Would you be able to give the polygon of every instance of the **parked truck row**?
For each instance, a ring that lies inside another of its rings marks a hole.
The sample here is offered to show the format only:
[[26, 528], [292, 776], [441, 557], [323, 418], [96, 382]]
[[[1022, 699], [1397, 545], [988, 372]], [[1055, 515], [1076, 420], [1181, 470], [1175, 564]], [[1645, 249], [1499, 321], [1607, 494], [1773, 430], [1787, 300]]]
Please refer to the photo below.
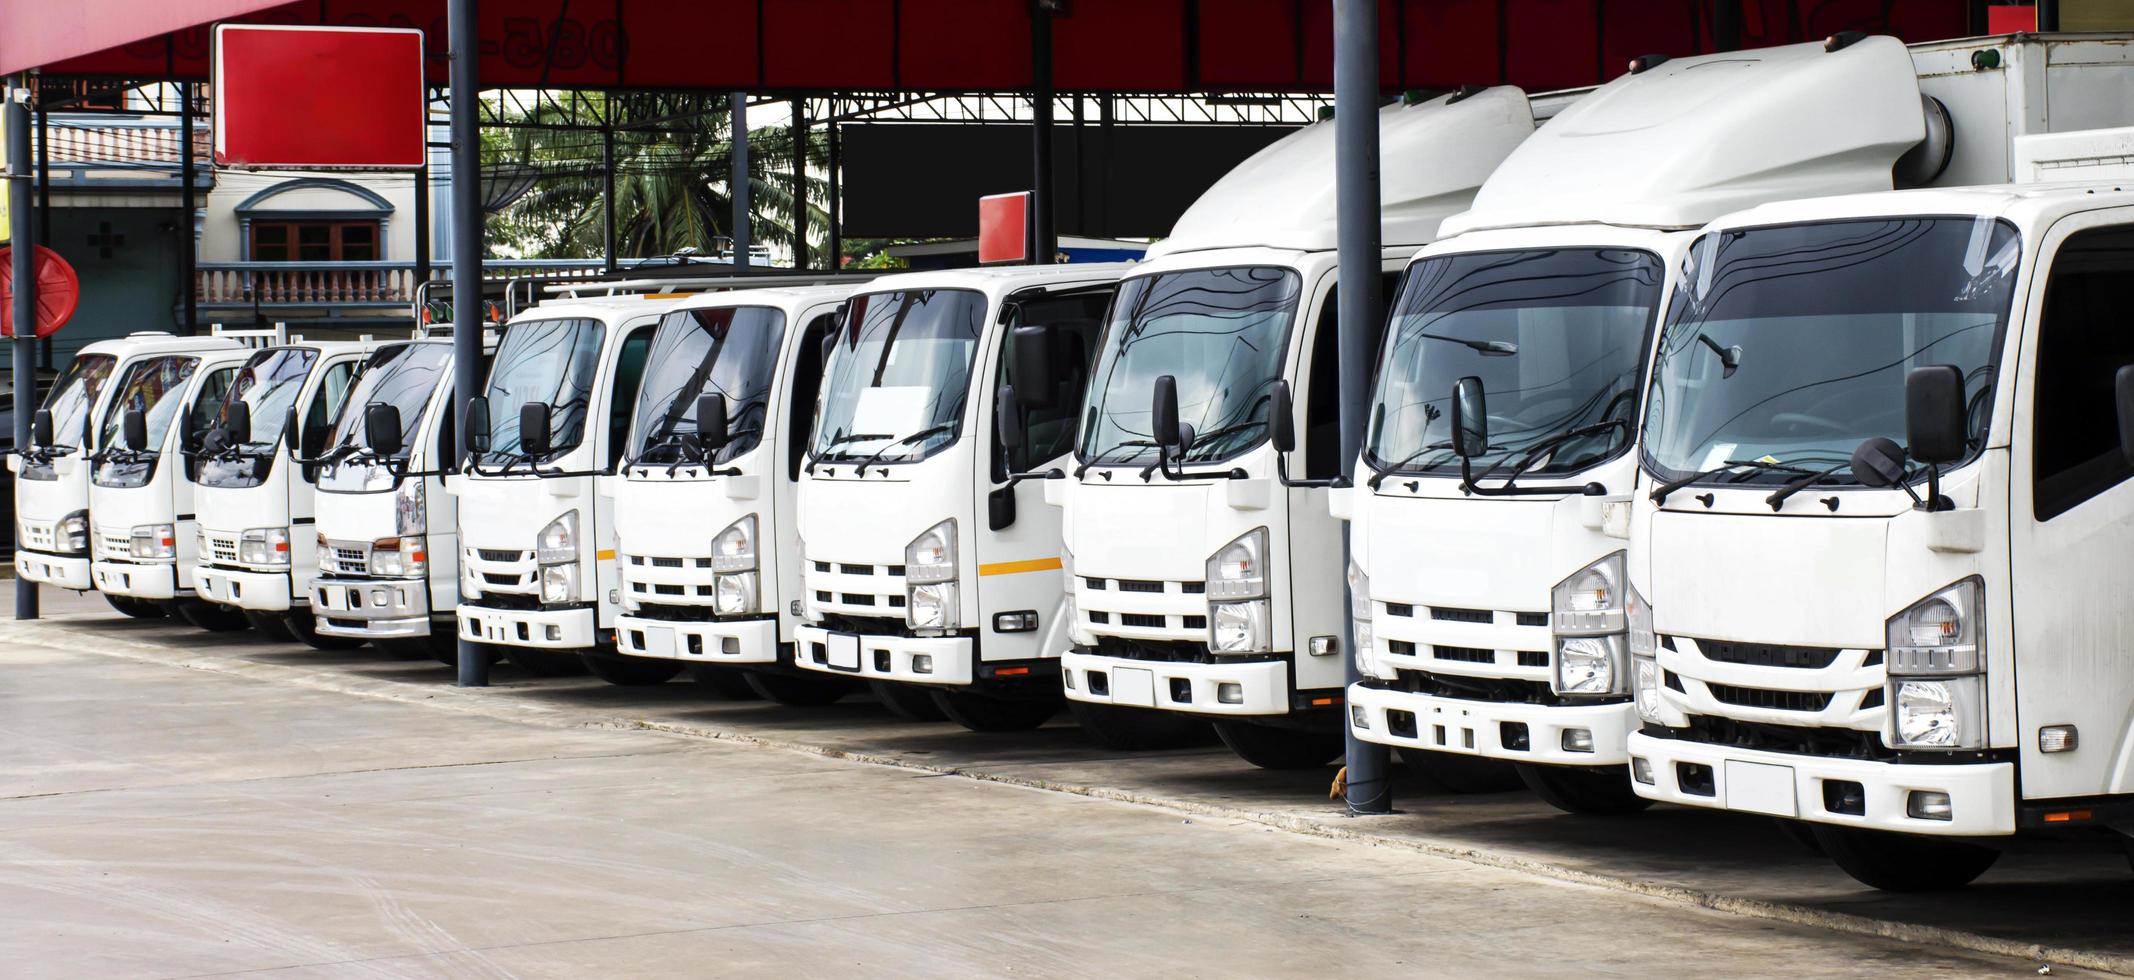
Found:
[[561, 284], [486, 334], [463, 446], [454, 445], [452, 348], [438, 327], [406, 342], [243, 344], [143, 334], [88, 346], [54, 384], [17, 472], [18, 575], [61, 588], [99, 591], [122, 613], [451, 661], [469, 649], [542, 675], [587, 670], [614, 684], [658, 684], [684, 673], [723, 695], [811, 706], [866, 690], [896, 714], [990, 732], [1036, 727], [1065, 709], [1102, 745], [1140, 750], [1212, 734], [1254, 766], [1326, 766], [1350, 739], [1389, 746], [1447, 791], [1526, 788], [1570, 814], [1623, 814], [1660, 802], [1775, 816], [1862, 882], [1889, 890], [1959, 886], [1986, 870], [2010, 835], [2050, 835], [2134, 854], [2134, 620], [2123, 567], [2134, 548], [2134, 302], [2134, 57], [2122, 36], [2025, 35], [1922, 44], [1842, 34], [1825, 42], [1673, 60], [1649, 56], [1591, 91], [1466, 90], [1381, 110], [1383, 270], [1391, 289], [1361, 447], [1340, 444], [1331, 126], [1306, 127], [1251, 158], [1209, 190], [1140, 264], [1004, 267], [806, 281], [644, 280]]

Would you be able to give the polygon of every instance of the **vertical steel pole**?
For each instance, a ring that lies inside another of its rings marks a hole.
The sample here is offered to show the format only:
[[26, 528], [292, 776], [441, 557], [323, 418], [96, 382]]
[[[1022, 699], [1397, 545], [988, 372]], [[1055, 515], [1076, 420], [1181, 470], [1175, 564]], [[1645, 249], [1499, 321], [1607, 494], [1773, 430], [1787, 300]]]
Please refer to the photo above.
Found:
[[1057, 250], [1057, 238], [1054, 230], [1053, 129], [1054, 90], [1053, 79], [1052, 8], [1055, 0], [1033, 0], [1030, 7], [1033, 87], [1033, 183], [1031, 224], [1033, 255], [1030, 260], [1036, 264], [1052, 264]]
[[[448, 33], [450, 52], [450, 215], [454, 317], [455, 419], [458, 452], [467, 452], [467, 406], [481, 383], [480, 371], [484, 315], [481, 260], [484, 249], [484, 229], [479, 180], [480, 166], [478, 83], [479, 32], [476, 0], [448, 0]], [[469, 641], [455, 628], [458, 637], [457, 682], [463, 688], [489, 685], [489, 662], [481, 644]]]
[[834, 117], [827, 123], [827, 155], [826, 162], [829, 200], [827, 207], [829, 223], [827, 241], [829, 254], [828, 269], [833, 272], [841, 271], [843, 264], [843, 232], [841, 224], [841, 170], [840, 135], [838, 123]]
[[[52, 240], [51, 210], [51, 185], [49, 115], [41, 103], [36, 109], [37, 197], [35, 204], [38, 230], [36, 240], [39, 245], [50, 247]], [[39, 369], [48, 370], [52, 368], [53, 342], [48, 338], [37, 342]]]
[[[616, 194], [614, 132], [611, 118], [604, 118], [602, 128], [602, 176], [603, 254], [605, 271], [611, 275], [617, 271], [617, 244], [615, 198]], [[614, 103], [611, 99], [605, 103], [604, 113], [612, 113]]]
[[[414, 268], [409, 287], [411, 294], [432, 278], [432, 234], [431, 230], [429, 166], [427, 164], [414, 172], [413, 179]], [[421, 312], [417, 311], [418, 325]], [[425, 153], [428, 160], [427, 147]]]
[[1741, 0], [1714, 0], [1712, 27], [1715, 50], [1723, 52], [1740, 50], [1744, 12]]
[[195, 226], [195, 210], [197, 206], [195, 187], [194, 113], [193, 106], [194, 87], [189, 83], [179, 83], [178, 90], [181, 105], [179, 129], [181, 191], [180, 195], [181, 217], [178, 237], [180, 251], [183, 333], [189, 336], [198, 334], [197, 265]]
[[793, 158], [791, 171], [793, 214], [792, 230], [795, 270], [804, 270], [810, 266], [807, 237], [808, 231], [808, 204], [806, 174], [809, 130], [804, 99], [796, 98], [791, 101], [791, 138]]
[[[36, 285], [34, 275], [32, 237], [33, 199], [31, 183], [31, 115], [28, 105], [32, 77], [27, 72], [16, 75], [6, 93], [6, 155], [8, 167], [9, 235], [13, 289], [12, 311], [13, 429], [14, 447], [25, 448], [30, 445], [32, 407], [35, 403], [35, 355]], [[39, 596], [36, 583], [18, 576], [15, 582], [15, 618], [21, 621], [39, 617]]]
[[747, 95], [742, 91], [730, 95], [730, 122], [733, 145], [731, 162], [730, 193], [733, 214], [731, 235], [734, 249], [733, 270], [736, 274], [746, 273], [750, 264], [751, 226], [749, 139], [747, 120]]
[[[1334, 0], [1336, 181], [1339, 302], [1338, 313], [1338, 349], [1340, 392], [1340, 458], [1344, 479], [1352, 483], [1362, 440], [1374, 339], [1382, 321], [1378, 103], [1378, 16], [1376, 0]], [[1347, 782], [1346, 801], [1351, 814], [1384, 814], [1392, 809], [1388, 748], [1356, 739], [1343, 708], [1341, 724], [1346, 737]], [[1355, 648], [1353, 625], [1344, 617], [1343, 663], [1348, 684], [1360, 680], [1352, 652]], [[1343, 526], [1344, 568], [1350, 554], [1349, 527]]]
[[2061, 28], [2060, 3], [2056, 0], [2036, 0], [2035, 18], [2037, 32], [2058, 32]]

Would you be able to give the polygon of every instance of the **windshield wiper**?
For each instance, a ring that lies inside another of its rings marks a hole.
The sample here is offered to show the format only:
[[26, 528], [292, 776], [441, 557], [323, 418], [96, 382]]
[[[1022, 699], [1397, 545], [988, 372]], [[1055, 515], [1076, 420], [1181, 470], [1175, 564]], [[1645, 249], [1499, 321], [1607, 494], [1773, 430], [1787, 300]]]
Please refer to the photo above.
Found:
[[1730, 470], [1746, 467], [1762, 470], [1772, 470], [1805, 474], [1815, 472], [1805, 468], [1768, 460], [1757, 459], [1753, 460], [1729, 460], [1716, 467], [1663, 483], [1648, 495], [1654, 504], [1663, 504], [1671, 493], [1693, 483], [1723, 474]]
[[1190, 454], [1194, 449], [1213, 444], [1215, 440], [1240, 432], [1258, 428], [1266, 428], [1270, 422], [1265, 419], [1246, 421], [1218, 427], [1203, 433], [1196, 433], [1194, 438], [1195, 446], [1188, 449], [1188, 453], [1183, 460], [1187, 462], [1207, 461], [1207, 457], [1196, 458]]
[[859, 461], [859, 468], [862, 475], [867, 466], [879, 460], [883, 454], [892, 449], [913, 444], [935, 435], [942, 434], [954, 430], [958, 424], [951, 422], [934, 425], [884, 445], [867, 457]]
[[1450, 441], [1424, 445], [1396, 462], [1375, 470], [1374, 474], [1367, 482], [1367, 488], [1376, 491], [1386, 478], [1406, 468], [1428, 452], [1449, 451], [1452, 447]]
[[1508, 356], [1518, 354], [1519, 346], [1512, 342], [1497, 340], [1472, 340], [1430, 333], [1417, 333], [1419, 338], [1455, 343], [1469, 348], [1485, 356]]
[[1764, 498], [1774, 512], [1779, 511], [1785, 500], [1805, 489], [1834, 475], [1849, 466], [1849, 462], [1832, 466], [1824, 470], [1807, 474], [1787, 484]]
[[[1506, 478], [1504, 486], [1508, 488], [1553, 449], [1572, 440], [1596, 435], [1607, 430], [1617, 428], [1628, 430], [1628, 423], [1625, 419], [1614, 418], [1560, 432], [1543, 439], [1528, 448], [1520, 462]], [[1487, 470], [1476, 479], [1489, 474]]]

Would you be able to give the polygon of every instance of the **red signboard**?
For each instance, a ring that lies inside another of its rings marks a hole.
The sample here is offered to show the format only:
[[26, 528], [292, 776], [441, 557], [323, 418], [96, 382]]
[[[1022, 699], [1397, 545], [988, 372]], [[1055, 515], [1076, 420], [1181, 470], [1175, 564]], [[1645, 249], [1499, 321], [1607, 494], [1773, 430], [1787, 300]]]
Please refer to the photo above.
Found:
[[[71, 318], [79, 303], [80, 287], [76, 272], [66, 260], [50, 249], [38, 245], [34, 250], [32, 262], [35, 283], [36, 317], [34, 336], [41, 338], [52, 336]], [[0, 336], [14, 337], [13, 310], [14, 288], [11, 246], [0, 246]]]
[[1027, 191], [985, 196], [979, 199], [978, 259], [980, 264], [1025, 261], [1030, 258], [1029, 214], [1031, 193]]
[[426, 162], [427, 120], [422, 31], [409, 29], [308, 27], [223, 24], [215, 28], [213, 70], [215, 163], [227, 167], [384, 170], [420, 168]]

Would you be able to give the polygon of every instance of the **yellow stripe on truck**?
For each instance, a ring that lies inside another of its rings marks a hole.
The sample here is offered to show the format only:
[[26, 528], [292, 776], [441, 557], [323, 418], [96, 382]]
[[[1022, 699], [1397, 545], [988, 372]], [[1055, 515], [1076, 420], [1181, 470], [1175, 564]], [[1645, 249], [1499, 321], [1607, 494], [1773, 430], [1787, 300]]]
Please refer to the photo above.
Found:
[[614, 549], [596, 550], [596, 559], [602, 561], [614, 560], [616, 556], [616, 552]]
[[979, 576], [1002, 575], [1062, 569], [1062, 560], [1057, 557], [986, 564], [979, 565]]

